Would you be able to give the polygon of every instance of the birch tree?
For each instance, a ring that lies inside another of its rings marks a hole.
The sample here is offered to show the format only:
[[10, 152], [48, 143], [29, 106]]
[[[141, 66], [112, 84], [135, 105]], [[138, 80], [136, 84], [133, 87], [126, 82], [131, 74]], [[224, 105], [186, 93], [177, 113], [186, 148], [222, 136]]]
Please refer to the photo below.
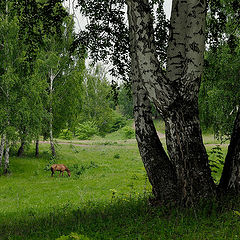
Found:
[[48, 126], [44, 128], [49, 132], [45, 135], [49, 136], [52, 156], [56, 157], [56, 152], [54, 144], [54, 134], [57, 135], [66, 125], [70, 125], [80, 110], [81, 102], [81, 93], [82, 89], [81, 85], [83, 80], [83, 72], [85, 65], [84, 55], [78, 52], [78, 48], [72, 51], [72, 45], [74, 40], [73, 21], [71, 17], [66, 17], [63, 21], [60, 33], [50, 36], [45, 36], [44, 41], [44, 45], [38, 57], [38, 74], [44, 79], [47, 84], [47, 98], [45, 104], [45, 108], [48, 113], [47, 122]]
[[[114, 64], [118, 66], [120, 74], [129, 74], [133, 92], [136, 135], [140, 153], [151, 184], [156, 201], [163, 202], [175, 201], [185, 206], [192, 205], [204, 198], [210, 198], [216, 194], [216, 186], [212, 178], [205, 147], [203, 143], [199, 117], [198, 98], [204, 64], [205, 36], [207, 4], [207, 0], [173, 0], [169, 30], [168, 47], [166, 53], [166, 70], [159, 60], [163, 55], [158, 46], [164, 41], [158, 41], [159, 37], [155, 26], [160, 24], [154, 13], [154, 6], [162, 6], [162, 1], [138, 0], [114, 1], [83, 1], [79, 0], [80, 10], [88, 19], [89, 23], [84, 31], [80, 33], [79, 41], [86, 44], [95, 59], [108, 55]], [[150, 102], [154, 103], [165, 123], [166, 129], [166, 135], [167, 153], [163, 148], [153, 124], [150, 108]], [[234, 162], [238, 162], [238, 130], [239, 125], [235, 124], [235, 128], [232, 141], [235, 151]], [[239, 170], [237, 165], [231, 170], [235, 174], [232, 180], [236, 187], [234, 191], [236, 193]], [[126, 6], [128, 23], [125, 22], [125, 12]], [[230, 173], [230, 169], [226, 166], [226, 172]], [[128, 58], [130, 62], [130, 72], [127, 71], [129, 66]], [[95, 36], [95, 43], [92, 42]]]

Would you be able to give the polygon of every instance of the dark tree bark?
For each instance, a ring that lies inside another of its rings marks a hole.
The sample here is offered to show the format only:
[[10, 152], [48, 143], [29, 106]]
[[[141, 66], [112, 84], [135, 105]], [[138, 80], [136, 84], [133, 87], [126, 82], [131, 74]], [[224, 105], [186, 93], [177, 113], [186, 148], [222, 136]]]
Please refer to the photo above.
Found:
[[177, 201], [179, 197], [177, 194], [177, 181], [176, 168], [169, 159], [161, 143], [155, 128], [152, 118], [151, 107], [150, 102], [146, 93], [145, 90], [136, 83], [133, 83], [134, 95], [134, 113], [135, 125], [136, 137], [140, 154], [145, 168], [147, 173], [148, 178], [152, 186], [152, 191], [157, 201], [159, 201], [162, 203], [168, 203]]
[[39, 157], [39, 139], [36, 139], [35, 148], [35, 157]]
[[18, 150], [17, 155], [19, 157], [21, 157], [23, 155], [24, 151], [24, 147], [26, 142], [23, 140], [22, 139], [21, 144]]
[[235, 195], [240, 194], [240, 109], [239, 109], [235, 120], [234, 125], [233, 131], [231, 137], [230, 143], [228, 149], [222, 174], [218, 188], [218, 191], [219, 195], [226, 194], [230, 194]]

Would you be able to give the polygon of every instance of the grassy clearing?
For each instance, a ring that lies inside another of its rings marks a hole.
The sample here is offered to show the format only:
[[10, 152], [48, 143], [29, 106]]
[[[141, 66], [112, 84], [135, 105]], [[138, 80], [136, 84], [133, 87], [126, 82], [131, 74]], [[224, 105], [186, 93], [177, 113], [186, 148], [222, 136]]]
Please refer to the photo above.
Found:
[[[46, 170], [50, 163], [49, 148], [48, 144], [41, 144], [41, 154], [38, 159], [34, 158], [32, 148], [21, 158], [11, 157], [11, 164], [12, 173], [9, 177], [1, 176], [0, 181], [0, 239], [27, 239], [55, 239], [72, 234], [72, 237], [62, 237], [61, 239], [162, 239], [240, 239], [240, 228], [239, 205], [236, 199], [234, 207], [220, 208], [217, 203], [201, 205], [197, 210], [188, 209], [184, 210], [173, 209], [169, 210], [162, 207], [157, 208], [149, 206], [147, 199], [151, 189], [144, 170], [136, 145], [126, 142], [121, 143], [106, 139], [107, 144], [100, 145], [102, 140], [96, 140], [97, 145], [88, 145], [76, 146], [72, 144], [58, 145], [58, 158], [56, 162], [66, 164], [71, 170], [72, 174], [71, 178], [55, 176], [51, 178], [51, 172]], [[218, 168], [214, 178], [219, 179], [221, 169]], [[222, 154], [226, 154], [227, 149], [224, 145]], [[211, 150], [212, 146], [207, 146], [207, 151]]]

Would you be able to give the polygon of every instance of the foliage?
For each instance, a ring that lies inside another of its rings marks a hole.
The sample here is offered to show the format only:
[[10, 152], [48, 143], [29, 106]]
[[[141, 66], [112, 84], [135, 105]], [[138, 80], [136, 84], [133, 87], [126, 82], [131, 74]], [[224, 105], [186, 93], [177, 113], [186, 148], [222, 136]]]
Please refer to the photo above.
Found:
[[98, 1], [90, 0], [91, 1], [78, 0], [78, 4], [81, 13], [89, 18], [87, 26], [79, 34], [78, 42], [85, 45], [88, 49], [89, 55], [90, 58], [97, 62], [100, 60], [106, 61], [110, 60], [115, 67], [111, 69], [113, 76], [119, 77], [121, 76], [124, 80], [128, 79], [127, 75], [129, 70], [129, 59], [127, 54], [129, 45], [128, 36], [128, 31], [127, 27], [125, 23], [125, 1], [121, 0], [108, 1], [106, 0], [102, 1]]
[[[100, 60], [106, 62], [110, 61], [114, 67], [111, 70], [112, 75], [122, 79], [126, 82], [129, 82], [129, 71], [130, 67], [129, 50], [129, 36], [128, 27], [126, 23], [126, 8], [125, 1], [121, 0], [116, 0], [110, 1], [104, 0], [100, 1], [88, 0], [89, 1], [82, 0], [78, 0], [78, 4], [81, 14], [85, 15], [89, 20], [84, 30], [80, 31], [79, 35], [78, 42], [85, 45], [89, 51], [89, 55], [96, 63]], [[154, 15], [155, 37], [157, 43], [157, 53], [162, 65], [166, 62], [166, 53], [168, 30], [168, 22], [165, 17], [163, 9], [163, 1], [157, 1], [153, 0], [149, 2], [156, 10], [156, 14]]]
[[128, 126], [126, 126], [122, 128], [121, 131], [123, 132], [124, 138], [129, 139], [134, 138], [135, 137], [135, 133], [132, 127]]
[[205, 129], [213, 129], [215, 134], [218, 136], [225, 136], [229, 137], [232, 131], [234, 119], [235, 119], [240, 100], [239, 89], [240, 85], [239, 81], [240, 57], [239, 23], [239, 14], [237, 14], [240, 10], [239, 1], [232, 0], [230, 1], [210, 1], [207, 25], [208, 35], [208, 41], [209, 47], [205, 56], [205, 70], [199, 97], [201, 122]]
[[222, 170], [224, 163], [224, 157], [222, 149], [219, 145], [214, 146], [216, 147], [210, 148], [212, 149], [208, 152], [209, 160], [209, 164], [211, 168], [212, 174], [213, 177], [215, 182], [217, 181], [213, 174], [216, 174], [220, 169]]
[[227, 44], [218, 47], [216, 52], [209, 50], [206, 55], [207, 68], [205, 70], [204, 76], [201, 88], [199, 97], [200, 101], [200, 113], [202, 124], [207, 128], [212, 128], [216, 135], [225, 135], [230, 136], [233, 127], [233, 123], [237, 112], [240, 100], [240, 95], [238, 90], [240, 86], [240, 84], [238, 80], [239, 76], [240, 62], [240, 40], [238, 46], [233, 53]]
[[62, 129], [60, 133], [59, 138], [63, 139], [70, 140], [73, 138], [73, 133], [68, 129]]
[[95, 67], [90, 67], [86, 73], [83, 83], [82, 100], [82, 109], [80, 114], [79, 121], [81, 123], [88, 121], [93, 121], [96, 125], [99, 131], [99, 133], [103, 135], [109, 132], [115, 131], [124, 125], [124, 120], [121, 115], [117, 113], [111, 108], [112, 104], [111, 86], [109, 82], [107, 81], [106, 74], [104, 70], [101, 65], [96, 65]]
[[79, 139], [84, 140], [88, 139], [94, 135], [97, 135], [99, 132], [99, 130], [95, 122], [93, 121], [87, 121], [83, 123], [79, 123], [77, 127], [75, 129], [75, 134], [78, 138]]
[[125, 117], [124, 117], [117, 111], [113, 111], [112, 114], [110, 122], [110, 129], [108, 131], [109, 133], [117, 131], [122, 128], [126, 125], [126, 121]]
[[[27, 70], [31, 67], [31, 63], [27, 60], [26, 53], [28, 50], [28, 46], [22, 41], [20, 32], [19, 19], [16, 15], [16, 11], [10, 1], [6, 1], [5, 5], [9, 12], [2, 12], [0, 15], [0, 30], [1, 32], [0, 41], [2, 45], [0, 52], [1, 59], [5, 60], [1, 62], [0, 71], [0, 102], [2, 111], [0, 113], [2, 120], [0, 123], [0, 132], [6, 132], [8, 136], [11, 140], [16, 140], [18, 137], [21, 138], [28, 132], [28, 140], [30, 140], [40, 132], [41, 126], [41, 120], [44, 113], [42, 106], [41, 96], [44, 95], [45, 86], [43, 81], [36, 76], [35, 68], [31, 68], [31, 72]], [[12, 129], [9, 133], [8, 129]]]
[[58, 240], [90, 240], [88, 237], [81, 234], [76, 233], [71, 233], [70, 235], [64, 236], [60, 236], [62, 237], [55, 239]]
[[44, 168], [45, 171], [49, 171], [50, 170], [52, 165], [57, 163], [56, 160], [56, 158], [51, 158], [47, 164]]
[[129, 118], [133, 118], [133, 102], [131, 90], [129, 86], [127, 85], [120, 85], [120, 87], [118, 97], [118, 103], [120, 111], [125, 117]]
[[91, 161], [89, 165], [83, 165], [79, 166], [78, 164], [74, 164], [73, 167], [70, 168], [72, 175], [73, 176], [77, 177], [78, 178], [87, 170], [91, 169], [92, 168], [97, 168], [98, 166], [95, 162]]

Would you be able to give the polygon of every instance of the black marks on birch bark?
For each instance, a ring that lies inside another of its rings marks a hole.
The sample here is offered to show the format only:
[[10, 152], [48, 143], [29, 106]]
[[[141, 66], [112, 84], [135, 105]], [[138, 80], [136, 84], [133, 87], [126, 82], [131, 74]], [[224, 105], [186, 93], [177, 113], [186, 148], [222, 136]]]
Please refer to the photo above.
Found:
[[198, 43], [194, 42], [193, 41], [190, 45], [189, 43], [190, 48], [195, 52], [200, 53], [200, 51]]

